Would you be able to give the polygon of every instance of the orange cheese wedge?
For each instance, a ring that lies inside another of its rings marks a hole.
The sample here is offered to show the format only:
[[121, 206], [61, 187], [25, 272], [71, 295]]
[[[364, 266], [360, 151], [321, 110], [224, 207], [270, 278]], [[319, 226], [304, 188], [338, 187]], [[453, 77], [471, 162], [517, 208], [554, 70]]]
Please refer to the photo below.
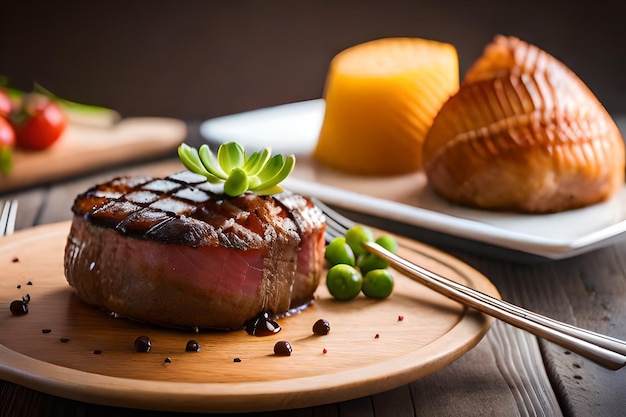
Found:
[[417, 38], [384, 38], [353, 46], [338, 54], [331, 62], [327, 76], [324, 97], [326, 101], [326, 110], [314, 157], [319, 162], [329, 167], [352, 174], [375, 175], [397, 175], [416, 171], [422, 168], [422, 147], [426, 134], [443, 103], [459, 89], [459, 69], [456, 49], [450, 44]]

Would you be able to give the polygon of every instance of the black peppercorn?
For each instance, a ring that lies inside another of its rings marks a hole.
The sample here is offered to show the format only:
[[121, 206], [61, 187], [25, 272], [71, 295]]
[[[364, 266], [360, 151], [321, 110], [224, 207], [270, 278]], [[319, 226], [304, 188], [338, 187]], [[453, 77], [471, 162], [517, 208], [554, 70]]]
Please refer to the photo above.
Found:
[[13, 315], [18, 316], [24, 315], [28, 313], [29, 310], [28, 303], [23, 300], [15, 300], [11, 302], [10, 306], [10, 310]]
[[274, 351], [275, 355], [280, 356], [290, 356], [292, 352], [292, 347], [288, 341], [278, 341], [274, 346]]
[[195, 340], [189, 340], [186, 345], [186, 346], [185, 350], [188, 352], [196, 352], [200, 351], [200, 347], [199, 343]]
[[148, 336], [140, 336], [135, 339], [134, 344], [135, 351], [140, 352], [149, 352], [151, 349], [151, 342]]
[[313, 326], [313, 333], [317, 335], [327, 335], [330, 331], [330, 325], [328, 321], [324, 319], [318, 319]]

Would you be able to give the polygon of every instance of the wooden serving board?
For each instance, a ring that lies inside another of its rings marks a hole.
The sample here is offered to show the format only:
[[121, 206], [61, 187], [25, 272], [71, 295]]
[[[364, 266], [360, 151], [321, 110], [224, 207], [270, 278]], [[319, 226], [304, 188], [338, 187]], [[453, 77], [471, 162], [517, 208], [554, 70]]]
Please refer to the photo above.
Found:
[[88, 172], [94, 172], [101, 168], [164, 155], [171, 151], [174, 156], [175, 149], [186, 138], [187, 132], [186, 124], [181, 120], [166, 118], [126, 118], [111, 126], [89, 126], [70, 124], [60, 139], [48, 149], [40, 151], [26, 151], [15, 148], [13, 156], [13, 169], [9, 175], [0, 176], [0, 193], [12, 191], [21, 188], [42, 184]]
[[[476, 345], [491, 326], [492, 319], [463, 307], [394, 271], [396, 284], [393, 294], [385, 300], [368, 299], [361, 295], [353, 301], [339, 302], [331, 297], [323, 283], [319, 286], [314, 303], [305, 310], [279, 321], [282, 329], [276, 336], [253, 337], [243, 331], [221, 332], [202, 331], [198, 333], [159, 328], [108, 316], [83, 304], [67, 284], [63, 272], [63, 253], [70, 222], [63, 222], [28, 229], [0, 240], [0, 378], [46, 393], [92, 403], [158, 410], [186, 412], [237, 412], [287, 409], [341, 401], [388, 390], [421, 378], [446, 366]], [[400, 238], [412, 248], [400, 250], [401, 255], [421, 265], [498, 298], [498, 292], [487, 278], [457, 259], [422, 244]], [[30, 309], [27, 315], [13, 316], [9, 309], [10, 301], [30, 295]], [[315, 336], [311, 327], [320, 317], [330, 321], [331, 331], [327, 336]], [[152, 349], [149, 353], [137, 353], [132, 343], [140, 335], [151, 337]], [[279, 339], [289, 341], [293, 348], [292, 356], [275, 356], [272, 348]], [[185, 345], [189, 339], [197, 339], [202, 349], [198, 352], [185, 352]]]

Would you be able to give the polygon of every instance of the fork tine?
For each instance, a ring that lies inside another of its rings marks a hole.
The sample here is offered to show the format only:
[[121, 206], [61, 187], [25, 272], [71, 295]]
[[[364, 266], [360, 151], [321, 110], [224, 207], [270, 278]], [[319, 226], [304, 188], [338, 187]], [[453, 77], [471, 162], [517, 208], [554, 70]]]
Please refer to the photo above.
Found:
[[[408, 261], [388, 251], [379, 245], [371, 242], [365, 244], [368, 251], [382, 257], [389, 262], [391, 266], [418, 282], [460, 303], [492, 316], [561, 345], [596, 362], [601, 365], [614, 370], [622, 368], [626, 363], [626, 342], [621, 340], [563, 323], [477, 291], [432, 272]], [[312, 199], [326, 217], [327, 228], [326, 239], [328, 244], [333, 237], [345, 234], [346, 229], [356, 224], [317, 199]], [[409, 247], [403, 245], [399, 242], [400, 246]]]
[[12, 205], [10, 206], [5, 235], [9, 235], [13, 233], [15, 229], [16, 220], [17, 216], [18, 204], [18, 200], [12, 200]]
[[2, 211], [0, 214], [0, 236], [3, 236], [5, 233], [6, 225], [8, 221], [8, 216], [10, 207], [9, 206], [9, 202], [4, 202], [0, 201], [1, 204], [2, 202]]
[[327, 205], [316, 198], [312, 198], [312, 200], [317, 207], [325, 214], [326, 220], [326, 228], [325, 239], [328, 244], [336, 237], [343, 236], [348, 229], [356, 224], [356, 223], [342, 215]]
[[14, 231], [17, 213], [18, 204], [18, 200], [12, 200], [4, 202], [1, 214], [0, 215], [0, 236], [11, 235]]

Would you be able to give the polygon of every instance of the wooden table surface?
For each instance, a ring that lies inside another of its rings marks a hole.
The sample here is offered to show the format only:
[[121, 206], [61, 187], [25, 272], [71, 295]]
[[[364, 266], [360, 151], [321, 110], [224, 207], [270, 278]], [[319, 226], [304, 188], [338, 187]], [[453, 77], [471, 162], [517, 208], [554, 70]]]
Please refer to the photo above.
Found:
[[[609, 371], [564, 349], [497, 321], [484, 339], [473, 349], [449, 366], [433, 374], [390, 391], [338, 403], [260, 415], [301, 416], [604, 416], [620, 416], [626, 414], [626, 370]], [[480, 271], [496, 285], [503, 298], [557, 319], [622, 339], [626, 336], [626, 242], [564, 260], [552, 261], [519, 258], [499, 249], [454, 239], [421, 229], [355, 215], [357, 220], [366, 221], [443, 249]], [[131, 165], [120, 166], [71, 179], [0, 195], [0, 199], [18, 198], [20, 205], [16, 229], [71, 219], [70, 206], [75, 196], [92, 185], [120, 174], [146, 173], [152, 175], [165, 175], [181, 168], [176, 157], [172, 157]], [[41, 416], [45, 415], [84, 416], [162, 416], [174, 414], [118, 408], [83, 403], [47, 395], [0, 380], [0, 416]]]

